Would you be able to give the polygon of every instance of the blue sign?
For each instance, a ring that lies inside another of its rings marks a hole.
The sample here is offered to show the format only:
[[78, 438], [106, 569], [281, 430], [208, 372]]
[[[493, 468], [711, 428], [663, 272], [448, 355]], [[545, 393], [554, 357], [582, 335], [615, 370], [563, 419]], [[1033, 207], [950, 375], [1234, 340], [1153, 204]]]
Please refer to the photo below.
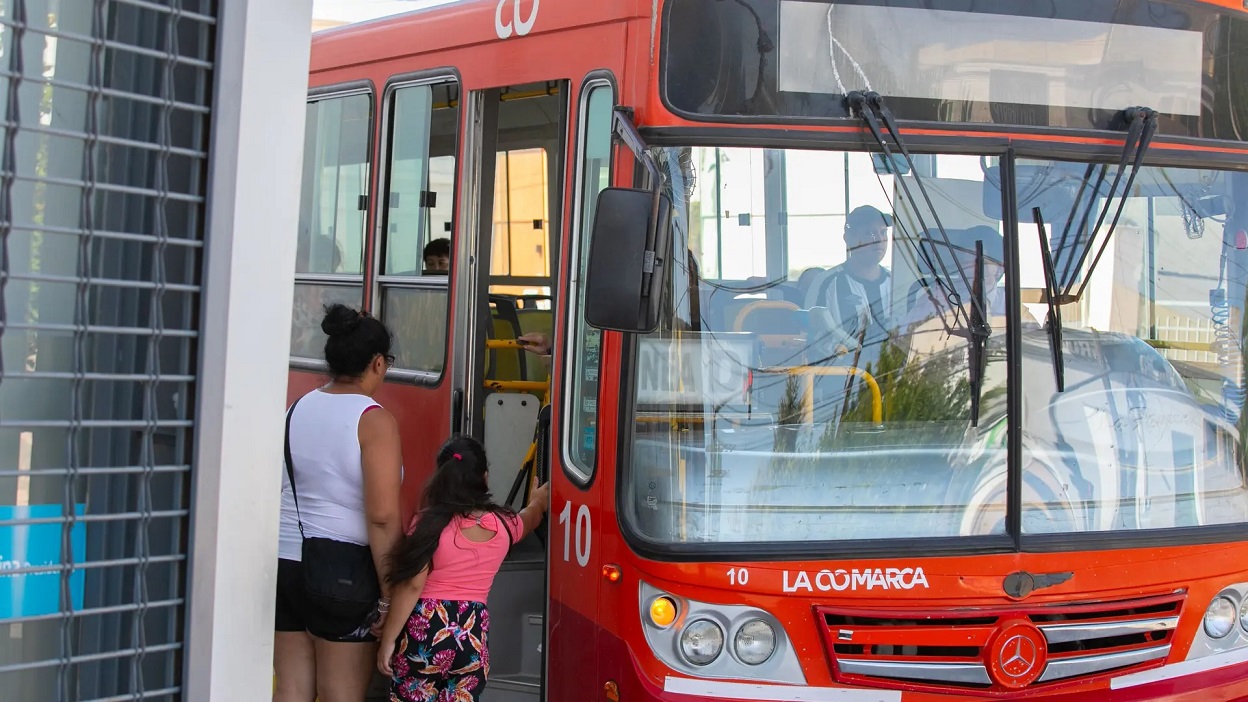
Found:
[[[62, 523], [9, 525], [6, 521], [58, 518], [63, 517], [63, 507], [59, 504], [27, 506], [0, 506], [0, 619], [54, 614], [61, 611], [61, 573], [57, 570], [36, 573], [10, 572], [59, 565], [62, 561]], [[85, 524], [76, 521], [70, 529], [72, 562], [79, 563], [84, 559], [86, 536]], [[84, 592], [84, 572], [76, 569], [70, 576], [71, 608], [82, 609]], [[75, 515], [82, 516], [85, 511], [85, 504], [75, 506]]]

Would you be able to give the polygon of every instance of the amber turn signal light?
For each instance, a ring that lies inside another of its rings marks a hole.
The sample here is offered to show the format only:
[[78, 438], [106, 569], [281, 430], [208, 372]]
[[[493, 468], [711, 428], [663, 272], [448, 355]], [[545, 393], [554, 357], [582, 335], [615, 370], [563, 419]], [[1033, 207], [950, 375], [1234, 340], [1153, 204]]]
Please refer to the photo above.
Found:
[[616, 583], [620, 581], [622, 577], [622, 573], [619, 567], [614, 565], [604, 565], [602, 569], [602, 574], [605, 580], [611, 583]]
[[670, 597], [662, 596], [654, 599], [650, 606], [650, 617], [653, 624], [658, 627], [665, 628], [669, 626], [675, 621], [676, 615], [676, 606]]

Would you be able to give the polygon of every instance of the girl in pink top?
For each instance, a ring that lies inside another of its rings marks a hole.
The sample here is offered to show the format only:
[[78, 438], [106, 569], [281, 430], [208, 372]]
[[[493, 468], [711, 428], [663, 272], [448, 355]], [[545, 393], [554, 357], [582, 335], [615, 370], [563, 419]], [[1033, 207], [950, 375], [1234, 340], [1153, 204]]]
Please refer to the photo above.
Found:
[[482, 444], [469, 437], [455, 437], [444, 444], [437, 457], [438, 466], [426, 488], [421, 511], [413, 518], [406, 537], [397, 544], [390, 556], [387, 579], [391, 587], [391, 607], [398, 616], [387, 617], [382, 633], [377, 667], [391, 678], [391, 700], [399, 702], [474, 702], [480, 698], [489, 671], [487, 598], [492, 582], [510, 548], [538, 525], [549, 506], [549, 485], [535, 489], [528, 504], [519, 514], [493, 503], [487, 483], [488, 465]]

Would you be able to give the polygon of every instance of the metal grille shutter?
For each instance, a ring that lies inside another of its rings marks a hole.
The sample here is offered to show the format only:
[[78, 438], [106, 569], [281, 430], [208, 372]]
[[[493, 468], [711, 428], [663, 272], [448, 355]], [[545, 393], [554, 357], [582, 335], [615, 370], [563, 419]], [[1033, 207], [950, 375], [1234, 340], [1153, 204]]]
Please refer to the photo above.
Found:
[[217, 7], [215, 0], [0, 0], [0, 274], [0, 677], [0, 698], [18, 700], [180, 699], [186, 563], [210, 107]]

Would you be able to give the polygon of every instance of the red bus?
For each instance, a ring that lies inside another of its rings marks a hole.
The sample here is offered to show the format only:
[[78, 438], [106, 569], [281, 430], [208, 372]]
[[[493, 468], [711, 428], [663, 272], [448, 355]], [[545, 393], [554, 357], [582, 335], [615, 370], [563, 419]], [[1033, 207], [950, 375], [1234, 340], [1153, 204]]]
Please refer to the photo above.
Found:
[[[1248, 698], [1248, 479], [1243, 352], [1248, 237], [1248, 16], [1239, 0], [931, 0], [903, 3], [886, 0], [475, 0], [318, 34], [313, 41], [290, 386], [291, 398], [322, 382], [318, 310], [329, 299], [364, 306], [396, 330], [398, 359], [380, 399], [402, 423], [410, 510], [437, 445], [454, 431], [478, 435], [488, 444], [495, 495], [518, 502], [535, 481], [550, 476], [553, 500], [546, 529], [512, 551], [491, 597], [493, 670], [486, 700], [1224, 700]], [[550, 367], [513, 340], [536, 331], [554, 339]], [[448, 243], [449, 271], [423, 253]]]

